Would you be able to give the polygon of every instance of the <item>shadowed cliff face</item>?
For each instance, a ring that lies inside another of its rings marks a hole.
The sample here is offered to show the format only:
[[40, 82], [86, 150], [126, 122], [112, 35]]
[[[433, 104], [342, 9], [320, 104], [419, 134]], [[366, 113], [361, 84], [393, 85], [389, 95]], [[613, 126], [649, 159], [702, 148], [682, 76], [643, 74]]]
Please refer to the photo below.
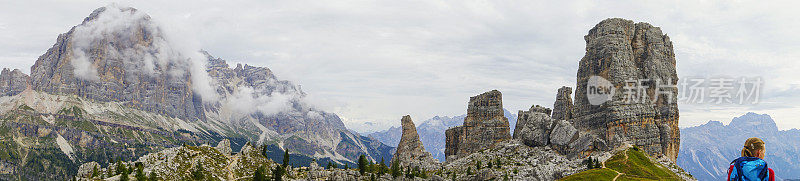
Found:
[[750, 113], [734, 118], [727, 126], [718, 121], [710, 121], [703, 125], [681, 129], [682, 139], [677, 164], [700, 180], [723, 180], [727, 178], [727, 170], [730, 162], [741, 155], [741, 149], [746, 139], [752, 137], [757, 137], [765, 141], [767, 154], [765, 158], [769, 167], [773, 169], [778, 179], [799, 179], [800, 173], [796, 172], [800, 169], [800, 154], [800, 130], [795, 129], [782, 131], [778, 129], [773, 119], [767, 114]]

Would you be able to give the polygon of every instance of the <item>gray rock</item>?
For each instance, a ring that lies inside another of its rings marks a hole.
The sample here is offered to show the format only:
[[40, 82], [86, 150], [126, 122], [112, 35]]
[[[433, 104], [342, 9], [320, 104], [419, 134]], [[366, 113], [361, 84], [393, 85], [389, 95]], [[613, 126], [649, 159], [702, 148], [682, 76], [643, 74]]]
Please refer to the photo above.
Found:
[[445, 153], [447, 161], [485, 149], [498, 142], [511, 139], [509, 124], [508, 119], [504, 116], [504, 112], [502, 106], [502, 95], [498, 90], [493, 90], [470, 98], [467, 111], [467, 116], [464, 120], [464, 124], [450, 129], [446, 130], [446, 146]]
[[561, 86], [563, 87], [559, 88], [556, 96], [556, 100], [553, 107], [552, 118], [556, 120], [568, 120], [572, 118], [573, 101], [572, 100], [572, 87]]
[[542, 107], [538, 105], [534, 105], [527, 111], [519, 110], [517, 124], [512, 138], [522, 140], [524, 144], [534, 147], [537, 146], [544, 146], [549, 144], [550, 136], [553, 126], [554, 121], [549, 117], [550, 109]]
[[[614, 18], [604, 20], [591, 29], [585, 37], [586, 43], [586, 54], [581, 60], [579, 66], [572, 123], [579, 130], [595, 133], [607, 143], [610, 149], [626, 143], [638, 146], [650, 154], [657, 155], [664, 155], [674, 161], [678, 154], [680, 135], [678, 125], [677, 88], [662, 88], [657, 91], [656, 80], [662, 85], [675, 85], [678, 80], [675, 68], [676, 61], [671, 41], [667, 35], [663, 34], [659, 28], [646, 23], [635, 23], [629, 20]], [[642, 93], [648, 98], [641, 101], [626, 101], [622, 90], [615, 91], [611, 100], [599, 105], [591, 105], [587, 97], [587, 82], [591, 76], [599, 76], [605, 78], [618, 88], [622, 88], [626, 80], [650, 80], [647, 91]], [[654, 101], [655, 96], [659, 98]]]
[[565, 120], [558, 120], [560, 121], [555, 121], [553, 129], [550, 135], [550, 143], [554, 145], [561, 146], [565, 146], [575, 138], [578, 131], [577, 129], [573, 127], [571, 123]]
[[96, 162], [92, 161], [92, 162], [85, 163], [79, 166], [77, 175], [75, 175], [79, 178], [91, 178], [94, 169], [97, 169], [98, 173], [103, 173], [101, 169], [103, 168]]
[[227, 139], [222, 139], [215, 148], [216, 149], [221, 153], [224, 155], [231, 155], [232, 152], [231, 145], [230, 141]]
[[28, 85], [29, 76], [25, 74], [21, 71], [19, 69], [15, 69], [11, 71], [5, 67], [0, 74], [0, 96], [11, 96], [16, 95], [27, 89]]
[[438, 161], [432, 157], [430, 153], [426, 151], [417, 133], [415, 125], [408, 114], [402, 117], [401, 121], [403, 131], [401, 139], [396, 149], [397, 150], [392, 159], [393, 162], [399, 161], [399, 165], [405, 168], [419, 167], [426, 170], [430, 170], [437, 169], [439, 166]]

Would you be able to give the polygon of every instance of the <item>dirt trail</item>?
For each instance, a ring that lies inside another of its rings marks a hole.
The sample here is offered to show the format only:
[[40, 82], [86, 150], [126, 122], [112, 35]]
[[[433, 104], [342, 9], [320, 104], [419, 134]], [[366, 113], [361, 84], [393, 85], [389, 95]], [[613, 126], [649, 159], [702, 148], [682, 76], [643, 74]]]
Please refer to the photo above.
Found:
[[[611, 170], [617, 173], [617, 177], [616, 175], [612, 180], [612, 181], [616, 181], [620, 176], [624, 174], [625, 173], [622, 173], [612, 169], [608, 169]], [[629, 157], [628, 156], [626, 151], [622, 152], [624, 153], [625, 159], [627, 161]], [[602, 162], [602, 168], [606, 168], [605, 163], [606, 162]]]

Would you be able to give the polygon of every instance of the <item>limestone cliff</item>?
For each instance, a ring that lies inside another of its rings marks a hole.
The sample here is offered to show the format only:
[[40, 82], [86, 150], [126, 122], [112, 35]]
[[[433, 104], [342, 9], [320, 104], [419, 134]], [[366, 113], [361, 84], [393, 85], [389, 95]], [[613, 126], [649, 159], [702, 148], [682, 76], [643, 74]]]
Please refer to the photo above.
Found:
[[25, 74], [21, 71], [19, 69], [15, 69], [12, 71], [6, 68], [4, 68], [0, 74], [0, 96], [11, 96], [16, 95], [27, 89], [29, 76]]
[[31, 85], [34, 90], [55, 94], [67, 94], [104, 102], [113, 101], [124, 102], [128, 105], [147, 111], [170, 115], [189, 121], [205, 120], [201, 97], [193, 92], [190, 68], [192, 63], [187, 56], [178, 54], [172, 49], [162, 31], [152, 23], [149, 16], [133, 8], [103, 7], [91, 13], [81, 24], [58, 36], [56, 43], [31, 66]]
[[451, 128], [446, 131], [446, 148], [445, 153], [447, 161], [460, 157], [485, 149], [494, 144], [501, 141], [511, 139], [509, 124], [508, 119], [504, 116], [504, 112], [502, 106], [502, 93], [496, 90], [492, 90], [470, 98], [467, 111], [467, 116], [464, 120], [464, 125]]
[[[678, 80], [675, 67], [676, 62], [672, 44], [668, 36], [662, 33], [660, 28], [651, 25], [647, 23], [635, 23], [629, 20], [614, 18], [604, 20], [591, 29], [585, 37], [586, 43], [586, 55], [581, 59], [577, 75], [577, 87], [575, 97], [574, 113], [572, 121], [579, 130], [594, 132], [603, 138], [611, 147], [615, 147], [625, 142], [638, 146], [650, 154], [659, 155], [664, 155], [675, 161], [678, 152], [680, 133], [678, 127], [678, 121], [677, 88], [667, 86], [662, 88], [658, 85], [675, 85]], [[591, 76], [599, 76], [611, 82], [618, 91], [614, 92], [612, 99], [599, 105], [592, 105], [587, 97], [587, 85]], [[639, 101], [627, 101], [624, 96], [626, 81], [632, 81], [643, 80], [643, 89], [633, 93], [641, 95]]]
[[399, 161], [399, 165], [405, 168], [412, 168], [417, 166], [424, 169], [429, 170], [436, 169], [439, 164], [437, 160], [433, 158], [431, 154], [427, 152], [419, 138], [415, 125], [408, 114], [402, 117], [401, 121], [402, 127], [402, 134], [401, 139], [396, 149], [397, 149], [392, 159], [392, 162]]

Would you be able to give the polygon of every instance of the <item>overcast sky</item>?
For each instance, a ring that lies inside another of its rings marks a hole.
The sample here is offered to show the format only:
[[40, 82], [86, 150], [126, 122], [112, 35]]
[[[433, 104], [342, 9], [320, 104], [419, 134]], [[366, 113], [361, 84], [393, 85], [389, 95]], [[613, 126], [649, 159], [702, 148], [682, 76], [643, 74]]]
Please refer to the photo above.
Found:
[[[796, 9], [800, 4], [791, 1], [763, 3], [756, 1], [689, 1], [672, 2], [650, 1], [570, 1], [566, 2], [538, 1], [307, 1], [153, 1], [117, 2], [121, 6], [132, 6], [148, 14], [165, 28], [194, 39], [207, 51], [230, 62], [270, 67], [279, 77], [300, 84], [318, 106], [340, 115], [348, 127], [361, 132], [397, 126], [402, 115], [410, 114], [414, 120], [420, 122], [435, 115], [464, 115], [469, 97], [495, 88], [503, 93], [504, 107], [514, 113], [535, 104], [552, 107], [556, 89], [564, 85], [574, 87], [578, 63], [584, 53], [585, 43], [582, 37], [596, 24], [605, 18], [618, 17], [659, 26], [673, 41], [679, 77], [761, 77], [764, 81], [760, 103], [742, 105], [680, 104], [680, 127], [695, 126], [712, 119], [727, 123], [733, 118], [749, 111], [773, 115], [780, 129], [800, 128], [800, 54], [800, 14]], [[114, 1], [2, 1], [0, 8], [0, 63], [3, 67], [18, 68], [27, 73], [36, 59], [55, 43], [57, 36], [78, 24], [95, 9]]]

